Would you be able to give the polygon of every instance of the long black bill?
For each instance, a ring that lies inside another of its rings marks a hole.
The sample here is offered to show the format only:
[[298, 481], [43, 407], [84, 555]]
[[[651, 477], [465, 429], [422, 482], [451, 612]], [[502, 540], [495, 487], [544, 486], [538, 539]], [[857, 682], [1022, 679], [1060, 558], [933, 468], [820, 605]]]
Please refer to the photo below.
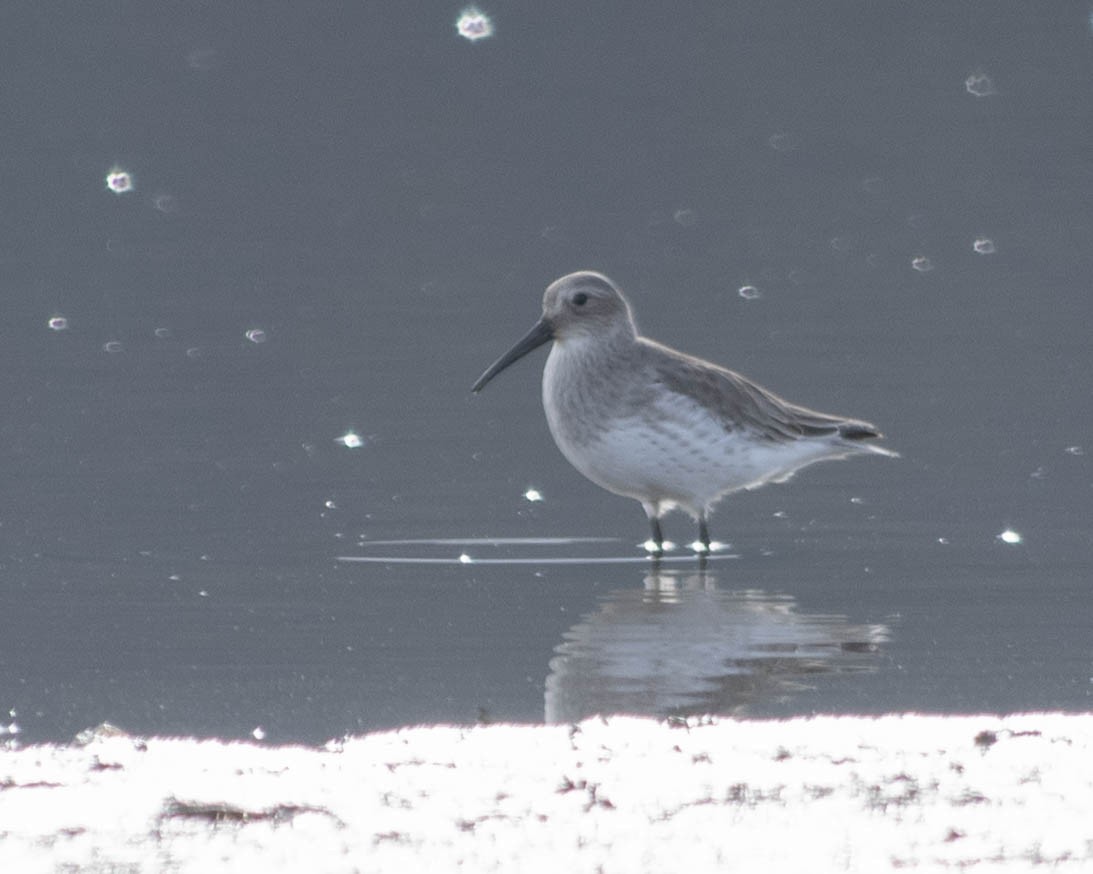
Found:
[[553, 338], [553, 331], [550, 325], [542, 317], [524, 337], [486, 369], [472, 387], [472, 392], [479, 392], [495, 376], [507, 367], [530, 352], [549, 341]]

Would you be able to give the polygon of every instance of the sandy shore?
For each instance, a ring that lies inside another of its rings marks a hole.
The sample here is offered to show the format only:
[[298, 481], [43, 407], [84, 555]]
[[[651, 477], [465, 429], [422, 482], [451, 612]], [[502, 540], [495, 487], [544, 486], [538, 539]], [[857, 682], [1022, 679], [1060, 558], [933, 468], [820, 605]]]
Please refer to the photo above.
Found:
[[624, 717], [590, 720], [574, 726], [419, 727], [346, 739], [318, 749], [208, 740], [97, 735], [82, 744], [0, 750], [0, 872], [329, 872], [414, 871], [687, 872], [952, 871], [1093, 870], [1093, 715], [1029, 714], [1015, 716], [935, 716], [829, 717], [780, 721], [692, 720], [676, 723]]

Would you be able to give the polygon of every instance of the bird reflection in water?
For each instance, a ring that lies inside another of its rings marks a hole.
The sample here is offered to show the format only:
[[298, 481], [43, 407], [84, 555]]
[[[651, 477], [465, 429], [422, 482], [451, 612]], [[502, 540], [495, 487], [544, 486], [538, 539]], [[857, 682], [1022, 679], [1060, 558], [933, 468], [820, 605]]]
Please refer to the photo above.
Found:
[[713, 574], [705, 571], [684, 575], [659, 571], [645, 577], [643, 588], [613, 590], [602, 598], [598, 608], [570, 629], [555, 650], [546, 684], [546, 722], [573, 722], [595, 714], [623, 713], [659, 716], [705, 714], [739, 714], [784, 700], [814, 684], [821, 674], [876, 671], [880, 647], [889, 637], [885, 625], [852, 624], [844, 615], [799, 613], [795, 598], [757, 590], [720, 589]]

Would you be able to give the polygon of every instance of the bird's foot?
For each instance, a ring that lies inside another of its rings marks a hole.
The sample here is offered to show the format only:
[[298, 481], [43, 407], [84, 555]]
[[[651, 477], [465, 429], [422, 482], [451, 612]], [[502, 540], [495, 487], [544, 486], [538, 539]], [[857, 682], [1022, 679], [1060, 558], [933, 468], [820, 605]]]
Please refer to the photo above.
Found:
[[669, 541], [658, 542], [651, 539], [644, 542], [642, 546], [645, 550], [652, 558], [657, 559], [662, 558], [665, 552], [675, 549], [675, 544]]

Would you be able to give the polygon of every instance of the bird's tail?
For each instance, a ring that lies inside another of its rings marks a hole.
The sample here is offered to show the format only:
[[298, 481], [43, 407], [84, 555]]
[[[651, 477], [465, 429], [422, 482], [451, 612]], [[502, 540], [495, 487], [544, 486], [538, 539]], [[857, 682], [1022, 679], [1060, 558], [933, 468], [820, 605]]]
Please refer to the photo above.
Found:
[[901, 457], [898, 452], [876, 444], [862, 442], [869, 440], [882, 439], [884, 435], [869, 423], [854, 421], [850, 421], [839, 425], [839, 435], [844, 440], [853, 443], [861, 449], [870, 452], [896, 458]]

